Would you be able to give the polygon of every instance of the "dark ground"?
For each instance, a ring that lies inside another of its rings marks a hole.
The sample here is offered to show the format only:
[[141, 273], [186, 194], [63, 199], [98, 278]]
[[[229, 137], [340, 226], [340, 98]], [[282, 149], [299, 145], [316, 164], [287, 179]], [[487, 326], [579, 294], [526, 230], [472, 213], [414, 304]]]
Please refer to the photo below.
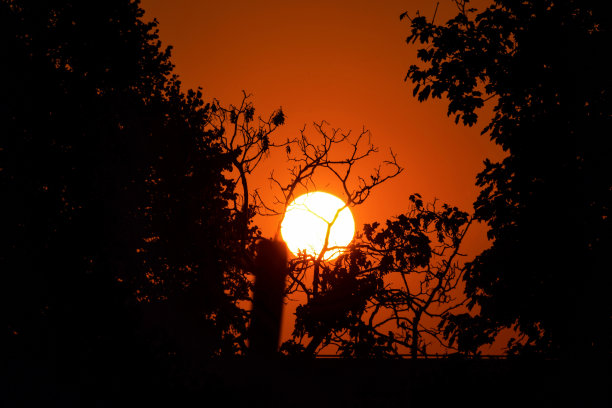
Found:
[[[396, 361], [319, 359], [312, 361], [295, 362], [287, 361], [269, 362], [259, 365], [239, 360], [231, 364], [221, 364], [213, 369], [219, 382], [219, 391], [227, 394], [229, 400], [247, 406], [249, 402], [266, 401], [268, 406], [341, 407], [359, 407], [464, 406], [521, 407], [529, 406], [546, 407], [574, 406], [579, 407], [594, 406], [598, 407], [611, 406], [608, 392], [610, 376], [601, 372], [605, 367], [583, 366], [584, 372], [577, 372], [577, 366], [571, 367], [558, 361], [466, 360], [435, 359], [407, 360]], [[234, 387], [236, 383], [242, 384], [239, 390]]]
[[79, 385], [84, 379], [74, 378], [70, 381], [55, 381], [49, 372], [20, 368], [18, 373], [9, 371], [8, 381], [4, 381], [3, 406], [93, 406], [97, 407], [132, 406], [204, 406], [225, 407], [229, 406], [298, 407], [457, 407], [610, 407], [608, 361], [589, 364], [568, 364], [553, 360], [509, 360], [493, 359], [471, 360], [446, 359], [394, 360], [353, 360], [331, 359], [301, 360], [259, 360], [235, 359], [209, 362], [192, 375], [190, 384], [178, 387], [142, 384], [134, 377], [135, 387], [106, 378], [98, 389], [87, 387], [87, 391]]
[[136, 378], [130, 379], [135, 386], [126, 383], [124, 374], [121, 381], [113, 381], [114, 374], [101, 374], [100, 387], [81, 387], [88, 380], [77, 375], [70, 380], [54, 378], [54, 370], [21, 366], [15, 361], [8, 367], [2, 400], [4, 407], [31, 406], [93, 406], [97, 407], [134, 406], [194, 406], [335, 407], [425, 407], [429, 406], [456, 407], [610, 407], [610, 384], [609, 361], [602, 360], [593, 364], [568, 364], [555, 360], [447, 359], [391, 360], [346, 360], [329, 358], [312, 360], [254, 360], [242, 359], [210, 361], [191, 375], [191, 383], [165, 387], [158, 384], [143, 384]]

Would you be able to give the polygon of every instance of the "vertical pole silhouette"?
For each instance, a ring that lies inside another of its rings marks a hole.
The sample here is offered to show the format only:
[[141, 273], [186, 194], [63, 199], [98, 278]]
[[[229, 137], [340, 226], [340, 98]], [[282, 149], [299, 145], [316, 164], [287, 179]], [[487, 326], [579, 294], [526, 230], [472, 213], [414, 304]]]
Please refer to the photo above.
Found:
[[253, 305], [249, 335], [249, 343], [250, 353], [255, 356], [275, 356], [278, 352], [285, 283], [287, 272], [287, 247], [283, 241], [262, 240], [258, 245], [255, 266], [255, 279]]

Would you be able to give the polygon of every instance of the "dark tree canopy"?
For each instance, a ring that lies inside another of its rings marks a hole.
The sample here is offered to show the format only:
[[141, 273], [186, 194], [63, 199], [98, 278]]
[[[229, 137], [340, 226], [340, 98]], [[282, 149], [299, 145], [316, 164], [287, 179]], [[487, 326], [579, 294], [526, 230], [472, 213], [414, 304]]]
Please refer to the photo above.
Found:
[[477, 320], [458, 315], [449, 327], [465, 348], [472, 349], [490, 341], [501, 327], [517, 328], [521, 337], [510, 342], [509, 351], [532, 351], [554, 355], [568, 355], [610, 352], [612, 317], [609, 298], [610, 277], [608, 255], [610, 248], [610, 225], [609, 212], [612, 196], [611, 134], [612, 126], [611, 76], [606, 56], [611, 43], [611, 8], [609, 2], [583, 0], [527, 1], [496, 0], [482, 12], [471, 10], [467, 1], [456, 1], [460, 13], [445, 24], [437, 25], [420, 16], [411, 19], [411, 32], [407, 42], [426, 44], [417, 54], [423, 64], [410, 67], [407, 77], [415, 84], [414, 92], [420, 100], [445, 97], [449, 100], [448, 114], [470, 126], [477, 122], [478, 111], [491, 98], [495, 115], [482, 131], [509, 154], [499, 163], [485, 162], [485, 169], [477, 176], [477, 183], [482, 189], [475, 205], [475, 216], [488, 224], [492, 246], [480, 254], [469, 266], [465, 276], [467, 296], [481, 309]]
[[[229, 270], [234, 254], [232, 231], [235, 220], [227, 205], [234, 196], [233, 185], [222, 173], [230, 168], [233, 153], [220, 148], [220, 133], [204, 130], [214, 106], [203, 103], [201, 92], [183, 92], [169, 59], [171, 50], [162, 48], [156, 32], [156, 22], [144, 23], [138, 1], [118, 0], [94, 2], [1, 0], [0, 5], [0, 36], [2, 40], [0, 112], [1, 133], [0, 138], [0, 259], [11, 356], [23, 367], [45, 361], [50, 369], [83, 376], [84, 383], [107, 379], [105, 369], [126, 377], [150, 374], [138, 355], [156, 353], [166, 359], [178, 352], [178, 358], [191, 359], [196, 352], [204, 356], [233, 351], [236, 344], [233, 327], [244, 325], [246, 316], [236, 307], [236, 293], [227, 292], [224, 271]], [[140, 335], [153, 327], [164, 335], [151, 344], [152, 334]], [[143, 307], [154, 299], [163, 301], [163, 308]]]

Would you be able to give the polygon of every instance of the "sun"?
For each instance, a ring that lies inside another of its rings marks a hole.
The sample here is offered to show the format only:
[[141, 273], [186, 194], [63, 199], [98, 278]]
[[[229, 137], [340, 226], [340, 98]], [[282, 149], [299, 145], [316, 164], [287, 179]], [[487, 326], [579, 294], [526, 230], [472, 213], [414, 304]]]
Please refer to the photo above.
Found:
[[[312, 192], [297, 197], [287, 208], [284, 219], [281, 225], [281, 234], [291, 252], [296, 255], [301, 251], [314, 256], [318, 256], [323, 247], [328, 227], [332, 223], [327, 248], [334, 248], [325, 253], [324, 260], [331, 260], [340, 255], [343, 251], [342, 247], [346, 247], [352, 241], [355, 231], [354, 219], [350, 210], [341, 199], [331, 194], [323, 192]], [[333, 221], [337, 213], [337, 219]]]

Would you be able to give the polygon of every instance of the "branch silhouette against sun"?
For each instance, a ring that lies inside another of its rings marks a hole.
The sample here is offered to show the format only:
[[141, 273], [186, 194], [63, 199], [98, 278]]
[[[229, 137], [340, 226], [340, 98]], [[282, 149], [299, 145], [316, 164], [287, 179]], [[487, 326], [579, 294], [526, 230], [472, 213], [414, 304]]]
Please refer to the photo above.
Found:
[[267, 215], [281, 215], [281, 220], [278, 225], [277, 236], [288, 205], [295, 197], [297, 189], [308, 192], [317, 190], [316, 177], [323, 177], [336, 183], [336, 188], [344, 193], [342, 198], [345, 205], [337, 210], [331, 221], [325, 220], [327, 224], [323, 247], [317, 255], [304, 253], [291, 261], [289, 294], [298, 288], [306, 288], [302, 281], [305, 271], [311, 265], [314, 269], [314, 278], [311, 290], [305, 290], [309, 297], [317, 295], [319, 269], [323, 263], [327, 252], [341, 249], [328, 246], [331, 229], [339, 214], [346, 208], [351, 208], [363, 204], [375, 187], [401, 173], [402, 169], [397, 162], [395, 154], [390, 150], [390, 158], [373, 169], [368, 179], [356, 174], [355, 169], [366, 159], [378, 153], [378, 149], [371, 143], [370, 132], [364, 129], [356, 137], [352, 137], [351, 131], [343, 133], [340, 129], [332, 128], [326, 121], [312, 124], [320, 142], [316, 143], [307, 136], [305, 126], [300, 132], [300, 137], [294, 141], [288, 140], [286, 146], [287, 161], [292, 165], [288, 172], [289, 180], [283, 183], [272, 171], [270, 177], [271, 183], [277, 187], [277, 194], [274, 198], [274, 206], [266, 205], [257, 192], [261, 207]]
[[285, 144], [287, 160], [292, 166], [289, 170], [289, 182], [283, 182], [272, 172], [269, 179], [276, 187], [278, 192], [273, 201], [274, 206], [267, 205], [256, 190], [256, 195], [262, 210], [261, 215], [267, 215], [282, 216], [295, 195], [297, 189], [301, 189], [307, 192], [316, 190], [315, 177], [322, 173], [326, 173], [337, 183], [340, 190], [344, 193], [343, 200], [349, 208], [361, 204], [366, 200], [373, 188], [390, 179], [397, 176], [402, 170], [397, 161], [394, 152], [390, 151], [391, 157], [373, 170], [369, 180], [354, 174], [355, 167], [365, 159], [377, 153], [378, 149], [371, 143], [369, 131], [364, 129], [356, 137], [352, 137], [351, 131], [344, 133], [339, 129], [330, 127], [326, 121], [312, 123], [316, 134], [321, 142], [316, 144], [306, 135], [306, 126], [300, 132], [300, 137], [293, 140], [288, 140]]

